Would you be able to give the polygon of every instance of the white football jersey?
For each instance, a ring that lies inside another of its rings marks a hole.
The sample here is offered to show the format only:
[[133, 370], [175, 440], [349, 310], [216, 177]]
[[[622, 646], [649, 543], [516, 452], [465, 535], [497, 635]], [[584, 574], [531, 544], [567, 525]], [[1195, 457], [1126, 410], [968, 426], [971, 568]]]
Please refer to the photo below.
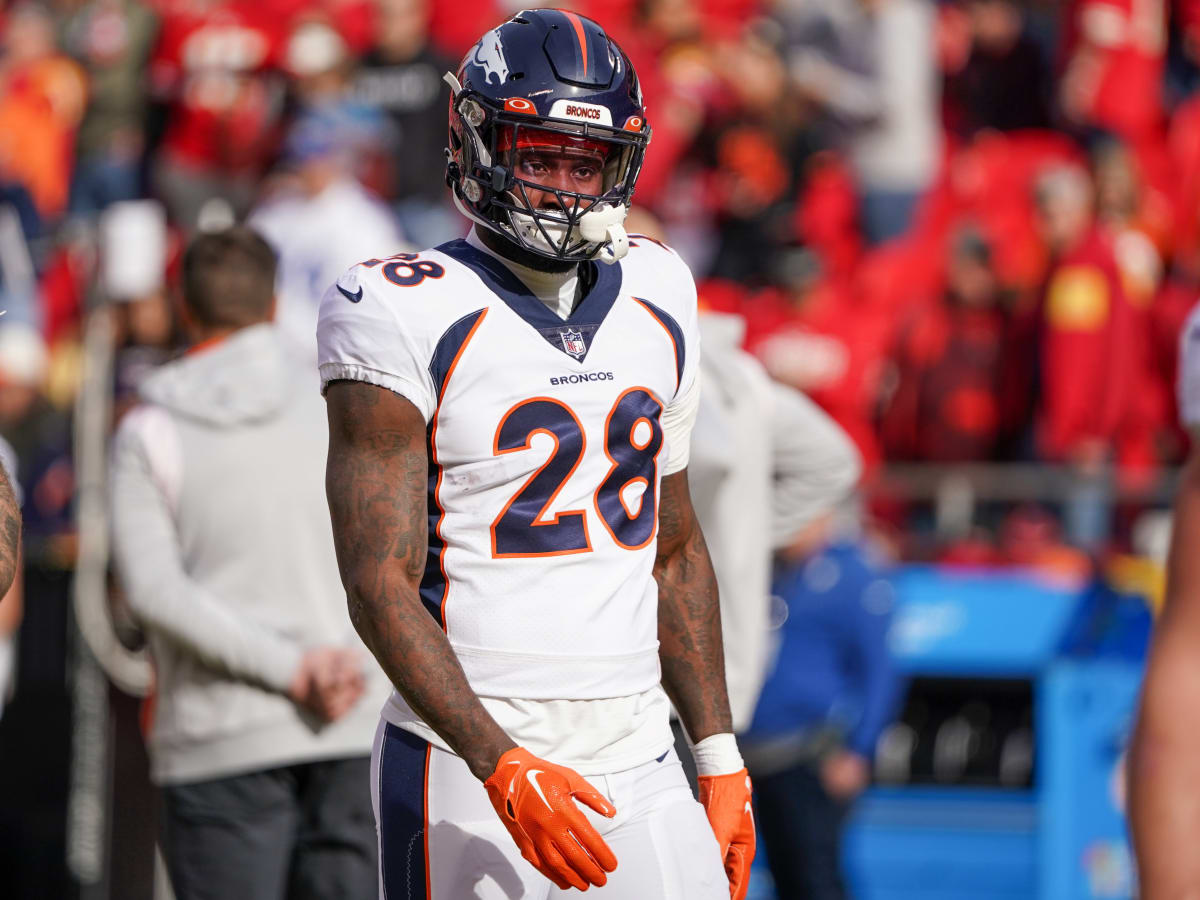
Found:
[[1185, 428], [1194, 429], [1200, 427], [1200, 303], [1192, 309], [1180, 336], [1180, 349], [1177, 391], [1178, 404], [1181, 423]]
[[580, 271], [593, 282], [585, 297], [565, 321], [546, 307], [499, 260], [464, 241], [356, 265], [327, 292], [321, 304], [318, 337], [322, 385], [337, 379], [361, 380], [393, 390], [410, 400], [429, 423], [429, 556], [420, 595], [445, 630], [475, 692], [482, 697], [581, 700], [635, 695], [658, 685], [657, 590], [652, 574], [656, 546], [658, 489], [669, 453], [660, 419], [665, 408], [693, 384], [698, 368], [696, 290], [689, 270], [674, 252], [646, 238], [633, 237], [629, 255], [617, 265], [585, 264]]

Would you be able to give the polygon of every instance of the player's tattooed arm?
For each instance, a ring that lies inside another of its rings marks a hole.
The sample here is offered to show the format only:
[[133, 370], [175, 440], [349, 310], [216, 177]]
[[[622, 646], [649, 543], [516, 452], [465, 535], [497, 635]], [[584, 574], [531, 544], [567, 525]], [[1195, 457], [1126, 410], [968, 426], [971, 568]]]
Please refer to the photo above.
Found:
[[442, 629], [424, 606], [418, 592], [427, 557], [427, 469], [426, 424], [413, 404], [389, 390], [360, 382], [337, 381], [328, 386], [327, 400], [330, 434], [326, 484], [338, 561], [353, 625], [405, 700], [467, 763], [473, 773], [482, 780], [491, 775], [500, 756], [515, 745], [484, 709], [471, 687]]
[[726, 686], [717, 584], [710, 557], [690, 500], [686, 470], [667, 476], [662, 480], [659, 513], [658, 545], [654, 573], [659, 588], [658, 627], [663, 684], [693, 742], [715, 734], [733, 731]]
[[[1200, 450], [1194, 449], [1182, 471], [1174, 504], [1174, 526], [1169, 556], [1165, 602], [1155, 627], [1144, 680], [1139, 712], [1129, 752], [1129, 816], [1142, 898], [1149, 900], [1200, 896], [1200, 855], [1195, 853], [1195, 836], [1200, 829], [1200, 734], [1191, 718], [1200, 707], [1200, 552]], [[1200, 448], [1200, 431], [1193, 431], [1193, 448]]]
[[13, 489], [3, 468], [0, 466], [0, 599], [6, 595], [13, 582], [17, 572], [21, 526], [20, 512]]

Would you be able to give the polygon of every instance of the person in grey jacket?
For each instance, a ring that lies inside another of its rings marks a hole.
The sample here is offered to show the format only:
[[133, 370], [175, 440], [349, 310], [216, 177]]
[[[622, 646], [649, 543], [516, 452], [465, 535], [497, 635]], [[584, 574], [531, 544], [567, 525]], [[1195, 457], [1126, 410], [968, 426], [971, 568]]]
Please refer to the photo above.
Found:
[[861, 474], [861, 457], [848, 435], [814, 403], [795, 389], [771, 380], [759, 362], [740, 348], [746, 324], [742, 316], [706, 309], [699, 319], [704, 351], [701, 361], [702, 393], [692, 438], [689, 482], [694, 507], [706, 535], [719, 586], [726, 673], [734, 727], [739, 732], [749, 726], [769, 666], [771, 647], [769, 623], [772, 554], [818, 520], [828, 516], [852, 494]]
[[272, 320], [276, 261], [268, 244], [252, 230], [238, 227], [197, 237], [183, 260], [184, 319], [195, 342], [188, 353], [147, 377], [140, 387], [141, 404], [123, 418], [115, 438], [111, 486], [115, 561], [131, 608], [146, 632], [155, 663], [157, 700], [148, 742], [154, 781], [163, 787], [161, 843], [177, 898], [339, 898], [372, 896], [376, 890], [376, 846], [369, 790], [369, 751], [387, 686], [352, 630], [335, 559], [323, 482], [327, 439], [324, 409], [311, 372], [289, 356]]

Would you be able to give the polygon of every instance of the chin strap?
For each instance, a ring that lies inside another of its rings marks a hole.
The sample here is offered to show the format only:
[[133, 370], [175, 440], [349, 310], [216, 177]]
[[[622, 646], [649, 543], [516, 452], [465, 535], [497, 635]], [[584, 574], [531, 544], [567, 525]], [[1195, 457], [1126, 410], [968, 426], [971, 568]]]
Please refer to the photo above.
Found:
[[627, 255], [629, 247], [629, 239], [623, 227], [623, 223], [628, 209], [623, 204], [602, 204], [581, 215], [577, 231], [584, 240], [603, 245], [595, 258], [607, 264], [615, 263]]

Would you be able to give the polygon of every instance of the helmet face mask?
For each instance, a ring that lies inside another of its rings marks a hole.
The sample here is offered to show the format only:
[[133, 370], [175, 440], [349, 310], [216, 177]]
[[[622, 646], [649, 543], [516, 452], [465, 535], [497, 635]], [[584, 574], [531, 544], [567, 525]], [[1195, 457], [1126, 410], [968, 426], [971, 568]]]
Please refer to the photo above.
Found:
[[[628, 173], [635, 148], [631, 143], [594, 141], [570, 132], [556, 132], [519, 123], [506, 132], [506, 126], [498, 127], [499, 144], [508, 148], [496, 151], [495, 159], [512, 173], [507, 189], [493, 197], [492, 208], [507, 215], [507, 222], [521, 247], [559, 259], [592, 258], [598, 249], [580, 233], [583, 216], [605, 206], [627, 208], [633, 188], [620, 179]], [[572, 190], [550, 183], [550, 179], [527, 170], [531, 163], [546, 162], [565, 164], [585, 164], [596, 168], [597, 184], [592, 191]]]
[[[611, 262], [623, 255], [628, 243], [620, 224], [629, 205], [651, 132], [644, 117], [637, 78], [623, 53], [594, 22], [557, 10], [525, 11], [486, 35], [466, 57], [457, 77], [446, 76], [452, 87], [447, 177], [460, 210], [478, 225], [499, 234], [533, 254], [554, 260], [581, 261], [596, 258]], [[598, 169], [599, 180], [551, 177], [521, 163], [530, 156], [585, 160]]]

